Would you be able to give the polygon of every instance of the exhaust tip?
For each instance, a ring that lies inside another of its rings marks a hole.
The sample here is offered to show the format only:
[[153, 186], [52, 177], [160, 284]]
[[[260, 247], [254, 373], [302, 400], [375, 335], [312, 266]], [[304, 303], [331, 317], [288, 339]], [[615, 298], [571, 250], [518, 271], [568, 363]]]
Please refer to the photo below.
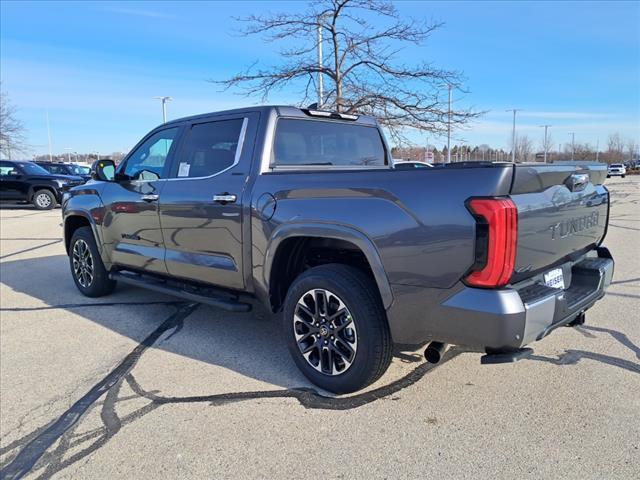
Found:
[[447, 348], [447, 345], [441, 342], [433, 342], [429, 343], [424, 352], [425, 360], [430, 363], [435, 364], [439, 363], [442, 359]]

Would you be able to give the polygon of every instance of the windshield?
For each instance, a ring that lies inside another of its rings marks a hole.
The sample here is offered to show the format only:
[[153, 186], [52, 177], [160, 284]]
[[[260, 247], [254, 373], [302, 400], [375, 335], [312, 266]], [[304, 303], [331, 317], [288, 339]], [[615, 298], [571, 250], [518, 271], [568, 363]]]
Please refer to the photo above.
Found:
[[86, 175], [90, 174], [90, 167], [77, 165], [70, 165], [71, 171], [76, 175]]
[[611, 168], [621, 168], [624, 166], [621, 164], [611, 164]]
[[19, 167], [26, 173], [29, 175], [51, 175], [48, 171], [38, 165], [32, 163], [26, 162], [24, 163], [19, 163]]

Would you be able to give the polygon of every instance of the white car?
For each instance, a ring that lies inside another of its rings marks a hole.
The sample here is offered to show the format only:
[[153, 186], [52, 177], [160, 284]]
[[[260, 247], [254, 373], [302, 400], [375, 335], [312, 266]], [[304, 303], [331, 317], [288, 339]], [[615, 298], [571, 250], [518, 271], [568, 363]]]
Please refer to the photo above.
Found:
[[434, 166], [426, 162], [413, 161], [393, 159], [394, 168], [397, 170], [409, 170], [427, 168], [431, 168]]
[[608, 168], [607, 178], [610, 178], [612, 176], [620, 176], [624, 178], [626, 174], [626, 167], [622, 164], [610, 164]]

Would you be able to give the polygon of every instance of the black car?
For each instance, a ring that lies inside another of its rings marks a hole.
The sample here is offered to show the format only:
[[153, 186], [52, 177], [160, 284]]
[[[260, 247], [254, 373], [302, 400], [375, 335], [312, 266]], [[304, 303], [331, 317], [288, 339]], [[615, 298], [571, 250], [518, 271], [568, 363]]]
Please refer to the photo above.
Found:
[[51, 209], [61, 202], [64, 191], [72, 187], [83, 184], [85, 181], [82, 177], [66, 175], [54, 175], [34, 163], [25, 161], [14, 161], [0, 160], [0, 200], [7, 201], [30, 202], [38, 209], [43, 210]]
[[52, 174], [59, 175], [68, 175], [81, 177], [86, 180], [90, 180], [90, 167], [76, 164], [55, 162], [37, 161], [35, 163], [43, 168]]

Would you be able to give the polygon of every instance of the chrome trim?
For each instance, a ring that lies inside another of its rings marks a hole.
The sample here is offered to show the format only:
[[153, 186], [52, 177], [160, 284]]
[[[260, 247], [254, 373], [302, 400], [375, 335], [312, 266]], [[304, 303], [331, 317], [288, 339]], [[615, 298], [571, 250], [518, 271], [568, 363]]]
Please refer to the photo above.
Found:
[[236, 202], [237, 198], [238, 197], [234, 194], [218, 194], [213, 196], [213, 201], [216, 202], [226, 202], [231, 203]]
[[271, 110], [269, 116], [265, 130], [265, 134], [262, 155], [261, 153], [260, 169], [259, 173], [262, 174], [272, 171], [271, 164], [271, 159], [274, 141], [275, 130], [278, 116], [275, 110]]

